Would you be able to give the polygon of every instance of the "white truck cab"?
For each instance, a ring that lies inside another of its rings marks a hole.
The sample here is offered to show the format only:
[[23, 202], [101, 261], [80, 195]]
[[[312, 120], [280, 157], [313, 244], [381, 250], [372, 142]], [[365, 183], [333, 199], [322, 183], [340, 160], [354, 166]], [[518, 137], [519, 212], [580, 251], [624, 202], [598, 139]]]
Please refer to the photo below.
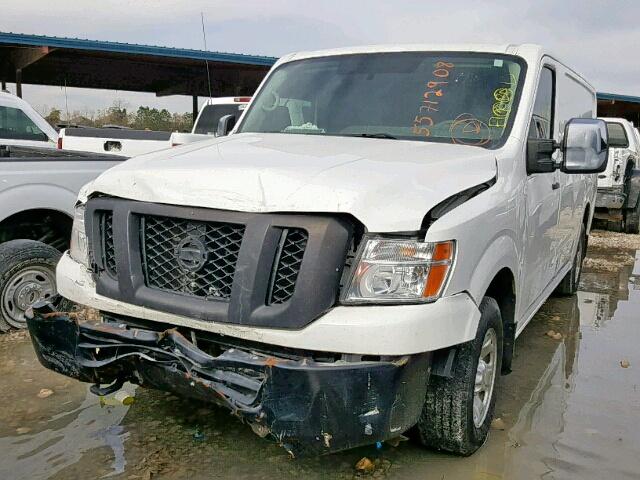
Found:
[[576, 293], [595, 201], [597, 174], [607, 168], [607, 132], [603, 121], [595, 119], [596, 101], [593, 86], [555, 57], [536, 45], [388, 45], [291, 54], [277, 61], [230, 135], [177, 149], [138, 157], [108, 171], [82, 190], [78, 202], [73, 244], [57, 268], [58, 289], [65, 297], [101, 310], [103, 322], [79, 324], [65, 315], [44, 315], [46, 307], [35, 309], [28, 322], [35, 347], [44, 366], [88, 383], [97, 394], [113, 393], [126, 380], [222, 404], [293, 454], [324, 453], [389, 439], [413, 427], [422, 444], [468, 456], [484, 443], [494, 411], [496, 382], [510, 367], [516, 338], [551, 293]]
[[218, 127], [220, 119], [225, 116], [232, 115], [238, 120], [252, 98], [250, 97], [217, 97], [215, 98], [209, 98], [201, 108], [193, 126], [191, 133], [184, 133], [176, 132], [172, 133], [169, 142], [171, 147], [177, 146], [209, 139], [213, 136], [218, 136]]
[[610, 230], [639, 234], [640, 222], [640, 135], [631, 122], [623, 118], [606, 118], [601, 119], [606, 122], [609, 140], [609, 159], [606, 170], [598, 175], [598, 190], [596, 204], [595, 218], [605, 220]]
[[47, 123], [41, 115], [36, 111], [24, 100], [6, 91], [0, 91], [0, 145], [14, 145], [27, 147], [56, 148], [58, 135], [55, 129]]

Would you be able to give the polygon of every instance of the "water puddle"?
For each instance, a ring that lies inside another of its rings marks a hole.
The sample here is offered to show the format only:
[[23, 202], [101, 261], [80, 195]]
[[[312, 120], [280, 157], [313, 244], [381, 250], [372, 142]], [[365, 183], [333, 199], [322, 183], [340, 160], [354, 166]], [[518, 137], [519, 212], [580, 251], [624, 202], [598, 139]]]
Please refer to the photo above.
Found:
[[[0, 452], [0, 478], [27, 479], [102, 478], [128, 479], [181, 478], [353, 478], [355, 462], [363, 456], [380, 459], [388, 478], [462, 478], [479, 479], [512, 478], [518, 479], [541, 478], [619, 479], [640, 477], [640, 252], [620, 251], [618, 255], [590, 255], [577, 297], [550, 299], [518, 339], [512, 374], [502, 378], [496, 411], [506, 428], [492, 431], [487, 444], [472, 457], [460, 458], [425, 450], [408, 441], [395, 448], [386, 445], [380, 450], [369, 447], [320, 458], [291, 461], [280, 448], [256, 437], [249, 429], [222, 410], [155, 391], [138, 389], [133, 406], [111, 405], [103, 408], [85, 385], [47, 371], [38, 364], [27, 336], [0, 340]], [[544, 334], [551, 329], [563, 335], [558, 341]], [[54, 393], [41, 399], [38, 395], [45, 388]]]

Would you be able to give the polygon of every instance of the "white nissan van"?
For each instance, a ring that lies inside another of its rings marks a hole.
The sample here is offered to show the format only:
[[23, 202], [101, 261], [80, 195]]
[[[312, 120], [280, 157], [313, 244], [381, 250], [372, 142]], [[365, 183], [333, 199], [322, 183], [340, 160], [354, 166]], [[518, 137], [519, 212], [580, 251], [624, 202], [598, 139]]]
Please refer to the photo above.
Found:
[[[102, 322], [78, 324], [67, 315], [36, 308], [28, 321], [34, 345], [44, 366], [93, 385], [95, 394], [115, 392], [126, 381], [219, 403], [294, 454], [324, 453], [389, 439], [413, 428], [424, 445], [468, 456], [486, 440], [494, 411], [496, 383], [510, 368], [517, 337], [552, 292], [574, 295], [579, 281], [596, 196], [596, 174], [607, 166], [607, 132], [603, 121], [595, 119], [596, 101], [593, 86], [557, 58], [535, 45], [389, 45], [292, 54], [279, 59], [228, 136], [139, 157], [113, 168], [85, 187], [78, 200], [72, 247], [58, 265], [57, 282], [63, 296], [101, 311]], [[227, 133], [235, 118], [221, 117], [219, 131]]]

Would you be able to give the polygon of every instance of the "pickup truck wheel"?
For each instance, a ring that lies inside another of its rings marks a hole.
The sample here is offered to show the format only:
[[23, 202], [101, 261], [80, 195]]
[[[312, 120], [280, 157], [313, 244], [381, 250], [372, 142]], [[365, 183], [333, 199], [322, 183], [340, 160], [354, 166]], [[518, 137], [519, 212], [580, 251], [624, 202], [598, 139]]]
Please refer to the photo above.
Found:
[[430, 378], [424, 407], [415, 429], [419, 441], [425, 446], [465, 456], [470, 455], [483, 445], [487, 438], [495, 407], [495, 388], [501, 367], [503, 336], [503, 327], [500, 310], [495, 299], [484, 296], [480, 306], [481, 317], [475, 339], [459, 346], [455, 358], [451, 378], [436, 376]]
[[636, 234], [640, 233], [640, 199], [637, 204], [634, 208], [629, 209], [625, 211], [625, 233], [632, 234]]
[[59, 251], [48, 245], [32, 240], [11, 240], [0, 245], [0, 331], [6, 331], [12, 328], [26, 328], [25, 311], [39, 300], [49, 300], [58, 308], [63, 301], [66, 307], [69, 303], [57, 294], [55, 282], [55, 267], [61, 255]]
[[586, 252], [586, 231], [584, 223], [581, 228], [580, 235], [576, 252], [571, 269], [565, 276], [554, 292], [559, 295], [570, 296], [575, 294], [578, 290], [579, 283], [582, 270], [582, 265]]

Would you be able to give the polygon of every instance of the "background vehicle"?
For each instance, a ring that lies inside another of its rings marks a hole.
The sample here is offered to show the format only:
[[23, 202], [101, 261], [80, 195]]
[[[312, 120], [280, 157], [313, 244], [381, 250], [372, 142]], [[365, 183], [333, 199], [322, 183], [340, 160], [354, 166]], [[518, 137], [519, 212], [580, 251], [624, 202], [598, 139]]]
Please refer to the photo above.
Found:
[[230, 114], [238, 116], [252, 97], [222, 97], [209, 99], [201, 109], [190, 133], [173, 132], [173, 133], [109, 127], [111, 128], [64, 128], [60, 132], [59, 148], [102, 153], [106, 152], [120, 154], [130, 157], [188, 143], [209, 139], [217, 135], [217, 129], [220, 118]]
[[640, 140], [637, 131], [629, 121], [623, 118], [603, 118], [607, 124], [609, 139], [609, 161], [606, 170], [598, 176], [598, 191], [596, 205], [595, 218], [606, 221], [607, 228], [614, 231], [623, 231], [636, 234], [640, 232], [640, 167], [639, 163], [640, 155]]
[[107, 128], [72, 127], [60, 129], [58, 149], [88, 152], [117, 154], [129, 157], [143, 154], [168, 148], [168, 141], [171, 135], [169, 132], [138, 130], [123, 128]]
[[0, 91], [0, 145], [14, 145], [31, 146], [43, 148], [55, 148], [58, 137], [58, 135], [54, 128], [49, 125], [48, 122], [25, 101], [20, 98], [5, 91]]
[[79, 188], [107, 169], [119, 163], [126, 158], [112, 155], [62, 151], [51, 148], [39, 148], [13, 145], [0, 147], [0, 331], [25, 327], [24, 311], [37, 301], [45, 299], [57, 303], [55, 279], [55, 267], [61, 252], [69, 248], [74, 208]]
[[[516, 338], [553, 291], [570, 296], [577, 291], [595, 202], [597, 174], [607, 168], [606, 124], [595, 117], [596, 92], [586, 80], [538, 46], [522, 45], [397, 46], [391, 45], [292, 54], [277, 61], [229, 137], [136, 158], [105, 173], [80, 193], [73, 230], [90, 241], [74, 243], [58, 264], [57, 277], [63, 296], [101, 311], [105, 323], [78, 323], [62, 314], [44, 319], [38, 309], [28, 324], [40, 361], [50, 369], [90, 383], [95, 394], [114, 392], [127, 380], [223, 404], [251, 424], [256, 433], [275, 439], [291, 453], [324, 453], [390, 439], [413, 427], [424, 445], [468, 456], [486, 440], [495, 408], [495, 386], [501, 373], [509, 373]], [[231, 123], [227, 115], [220, 120], [224, 133]]]
[[235, 115], [238, 119], [242, 112], [250, 101], [252, 97], [221, 97], [208, 99], [200, 111], [192, 129], [192, 133], [184, 133], [176, 132], [172, 133], [169, 142], [171, 147], [203, 140], [209, 139], [217, 135], [217, 129], [220, 118], [226, 115]]

